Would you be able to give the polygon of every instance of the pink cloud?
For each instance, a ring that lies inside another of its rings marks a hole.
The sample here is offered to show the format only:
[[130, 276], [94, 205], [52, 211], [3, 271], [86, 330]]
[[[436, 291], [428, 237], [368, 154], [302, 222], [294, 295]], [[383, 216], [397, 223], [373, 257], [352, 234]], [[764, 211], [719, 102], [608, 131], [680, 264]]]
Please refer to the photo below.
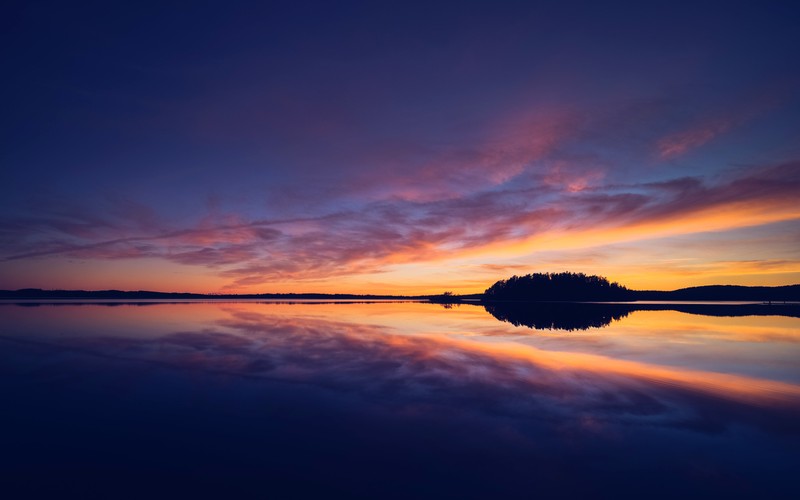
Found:
[[695, 120], [682, 130], [675, 131], [660, 138], [656, 143], [655, 147], [658, 158], [665, 161], [679, 157], [705, 145], [728, 133], [732, 130], [774, 109], [781, 103], [785, 101], [790, 94], [781, 85], [779, 88], [765, 89], [742, 97], [739, 101], [734, 103], [727, 109], [700, 120]]
[[674, 133], [660, 139], [657, 144], [658, 154], [661, 160], [670, 160], [683, 155], [708, 143], [729, 130], [734, 126], [733, 121], [721, 119], [707, 122], [686, 130]]

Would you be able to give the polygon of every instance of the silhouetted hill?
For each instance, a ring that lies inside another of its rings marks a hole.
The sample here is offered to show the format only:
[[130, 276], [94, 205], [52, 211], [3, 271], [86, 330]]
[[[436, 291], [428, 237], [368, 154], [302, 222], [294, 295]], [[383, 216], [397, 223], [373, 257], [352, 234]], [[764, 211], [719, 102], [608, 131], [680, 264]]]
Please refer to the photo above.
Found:
[[635, 300], [665, 300], [688, 301], [759, 301], [763, 302], [774, 301], [800, 301], [800, 285], [794, 285], [770, 287], [758, 286], [712, 285], [684, 288], [672, 291], [634, 291]]

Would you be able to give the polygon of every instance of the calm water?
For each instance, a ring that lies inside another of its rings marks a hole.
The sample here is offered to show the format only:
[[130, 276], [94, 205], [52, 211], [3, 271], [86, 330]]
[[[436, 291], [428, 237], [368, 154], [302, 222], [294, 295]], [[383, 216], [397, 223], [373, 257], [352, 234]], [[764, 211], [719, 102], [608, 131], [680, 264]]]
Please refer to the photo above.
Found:
[[271, 304], [224, 303], [0, 305], [1, 489], [18, 497], [58, 497], [451, 498], [667, 498], [680, 497], [800, 498], [800, 318], [776, 316], [715, 317], [674, 311], [492, 311], [473, 305], [448, 308], [426, 303]]

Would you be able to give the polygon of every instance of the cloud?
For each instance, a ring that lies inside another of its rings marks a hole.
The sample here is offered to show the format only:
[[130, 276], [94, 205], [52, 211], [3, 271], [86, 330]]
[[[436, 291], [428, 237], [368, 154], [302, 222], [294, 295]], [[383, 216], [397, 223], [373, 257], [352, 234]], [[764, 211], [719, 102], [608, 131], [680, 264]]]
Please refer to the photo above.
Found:
[[553, 237], [579, 239], [583, 234], [606, 240], [606, 244], [624, 240], [746, 226], [800, 217], [794, 201], [800, 189], [800, 162], [750, 169], [728, 178], [683, 177], [655, 183], [596, 186], [574, 190], [569, 182], [542, 181], [552, 172], [520, 178], [520, 184], [505, 184], [450, 198], [435, 200], [392, 199], [368, 202], [356, 210], [329, 213], [319, 217], [249, 220], [234, 214], [208, 214], [193, 226], [181, 227], [158, 220], [151, 211], [138, 205], [107, 212], [101, 218], [84, 209], [0, 220], [3, 258], [8, 261], [58, 255], [84, 259], [158, 258], [181, 264], [206, 266], [231, 279], [232, 289], [283, 280], [312, 280], [347, 275], [384, 272], [387, 266], [438, 260], [488, 248]]
[[697, 125], [689, 129], [673, 133], [660, 139], [657, 144], [658, 155], [661, 160], [671, 160], [683, 155], [708, 143], [717, 137], [725, 133], [733, 127], [733, 123], [728, 120], [714, 120]]
[[714, 111], [698, 112], [692, 108], [692, 115], [700, 115], [678, 126], [670, 124], [673, 130], [660, 137], [655, 143], [656, 156], [663, 161], [674, 160], [706, 145], [731, 132], [735, 129], [764, 115], [790, 100], [791, 93], [787, 91], [784, 84], [777, 84], [769, 88], [752, 91], [746, 95], [740, 97], [737, 102], [728, 103], [727, 109]]

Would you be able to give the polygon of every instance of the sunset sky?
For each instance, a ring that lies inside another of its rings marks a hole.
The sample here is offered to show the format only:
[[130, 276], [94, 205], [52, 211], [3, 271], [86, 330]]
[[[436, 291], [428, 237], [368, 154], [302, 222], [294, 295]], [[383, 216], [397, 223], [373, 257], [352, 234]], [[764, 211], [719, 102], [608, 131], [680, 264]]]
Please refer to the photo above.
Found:
[[419, 2], [53, 2], [15, 2], [0, 19], [3, 60], [0, 166], [0, 288], [136, 289], [202, 292], [292, 292], [399, 293], [477, 292], [512, 274], [563, 270], [599, 274], [637, 289], [667, 289], [706, 284], [780, 285], [800, 282], [800, 9], [791, 2], [432, 2]]

